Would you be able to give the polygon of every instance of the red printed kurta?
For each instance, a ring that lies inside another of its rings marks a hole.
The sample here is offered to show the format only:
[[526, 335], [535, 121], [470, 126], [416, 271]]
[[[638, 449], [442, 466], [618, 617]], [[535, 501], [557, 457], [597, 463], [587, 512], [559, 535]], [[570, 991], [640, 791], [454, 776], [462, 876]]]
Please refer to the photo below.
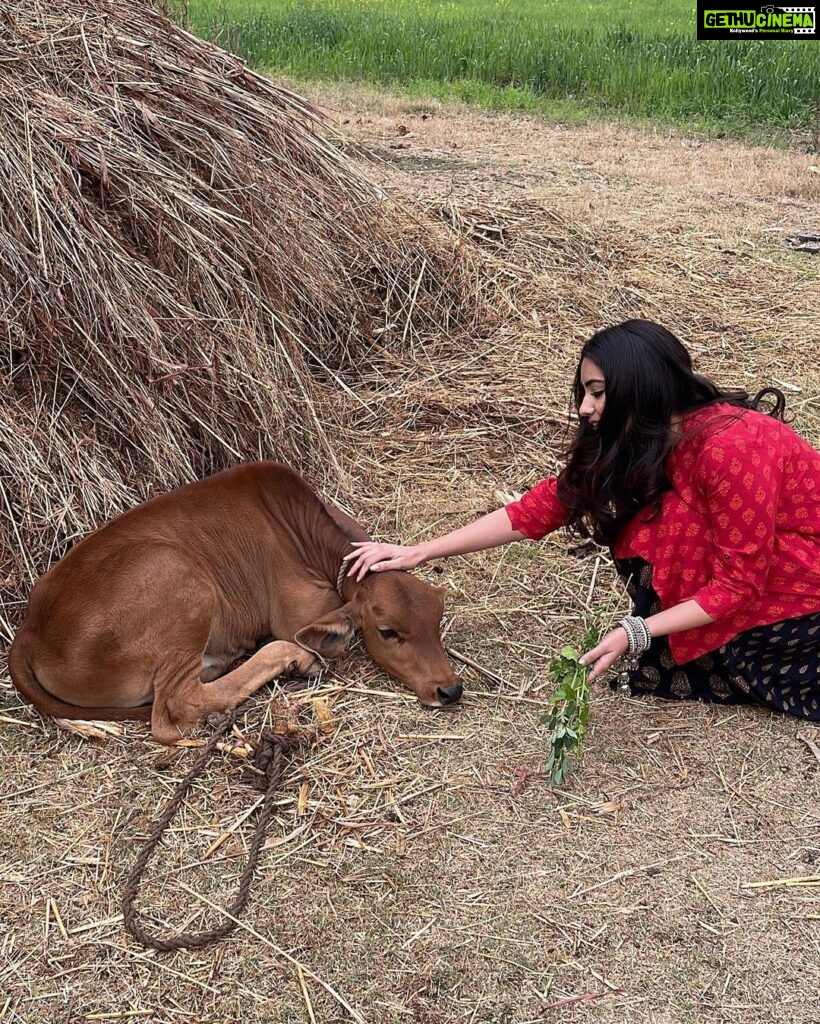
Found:
[[[679, 665], [717, 648], [746, 629], [820, 611], [820, 454], [785, 424], [761, 413], [718, 403], [684, 416], [681, 438], [666, 462], [666, 474], [673, 487], [661, 497], [660, 514], [653, 519], [651, 508], [640, 512], [622, 529], [612, 548], [617, 558], [641, 557], [653, 566], [653, 586], [665, 610], [693, 598], [716, 622], [668, 637], [675, 660]], [[512, 527], [531, 539], [539, 539], [564, 524], [569, 516], [557, 496], [557, 478], [542, 480], [519, 501], [506, 506]]]

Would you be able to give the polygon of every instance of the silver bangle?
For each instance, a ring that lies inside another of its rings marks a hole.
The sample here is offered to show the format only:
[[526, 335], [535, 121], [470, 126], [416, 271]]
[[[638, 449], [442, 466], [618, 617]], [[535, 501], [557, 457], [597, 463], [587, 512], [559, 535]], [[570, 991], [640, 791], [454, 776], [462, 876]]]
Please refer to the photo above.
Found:
[[618, 623], [626, 632], [628, 643], [628, 652], [630, 656], [643, 654], [650, 647], [652, 639], [650, 632], [644, 619], [638, 616], [627, 616]]

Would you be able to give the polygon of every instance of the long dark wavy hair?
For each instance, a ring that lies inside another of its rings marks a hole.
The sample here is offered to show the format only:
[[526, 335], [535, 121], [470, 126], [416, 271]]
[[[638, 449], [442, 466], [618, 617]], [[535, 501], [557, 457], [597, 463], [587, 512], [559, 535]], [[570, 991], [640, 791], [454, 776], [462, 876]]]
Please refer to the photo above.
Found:
[[755, 409], [766, 395], [774, 401], [770, 414], [782, 420], [786, 399], [777, 388], [765, 388], [753, 397], [743, 391], [723, 391], [712, 381], [694, 372], [689, 352], [669, 330], [648, 320], [632, 320], [598, 331], [584, 344], [574, 379], [573, 394], [576, 411], [585, 397], [580, 365], [585, 358], [595, 363], [604, 373], [605, 407], [596, 427], [582, 418], [567, 452], [567, 463], [558, 480], [558, 497], [570, 511], [569, 525], [601, 544], [611, 544], [622, 526], [647, 505], [658, 515], [662, 494], [671, 487], [663, 471], [666, 458], [679, 437], [671, 428], [671, 418], [720, 401], [741, 409]]

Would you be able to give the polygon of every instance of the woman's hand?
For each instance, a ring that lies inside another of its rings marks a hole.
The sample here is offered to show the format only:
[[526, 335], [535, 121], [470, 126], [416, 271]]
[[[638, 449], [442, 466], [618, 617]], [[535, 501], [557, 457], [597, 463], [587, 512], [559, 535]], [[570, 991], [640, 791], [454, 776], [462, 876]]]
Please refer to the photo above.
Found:
[[582, 656], [578, 661], [589, 669], [588, 680], [592, 681], [612, 666], [628, 649], [628, 640], [625, 629], [619, 626], [604, 636], [597, 646]]
[[370, 542], [353, 542], [354, 551], [344, 556], [343, 562], [351, 562], [346, 576], [355, 576], [357, 581], [361, 581], [369, 571], [378, 572], [393, 570], [405, 570], [414, 568], [424, 560], [418, 545], [408, 546]]

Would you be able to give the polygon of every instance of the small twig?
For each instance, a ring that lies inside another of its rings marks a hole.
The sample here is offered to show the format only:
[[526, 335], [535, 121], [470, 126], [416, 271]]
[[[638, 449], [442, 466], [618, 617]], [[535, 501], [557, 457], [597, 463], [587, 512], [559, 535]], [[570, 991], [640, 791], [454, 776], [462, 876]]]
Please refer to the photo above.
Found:
[[36, 728], [38, 727], [37, 723], [31, 722], [27, 722], [11, 717], [4, 715], [0, 715], [0, 722], [11, 724], [28, 728]]
[[710, 894], [694, 874], [691, 874], [688, 879], [697, 887], [717, 913], [722, 917], [723, 912], [719, 906], [715, 903]]
[[504, 684], [504, 679], [489, 670], [485, 668], [475, 661], [467, 656], [451, 648], [447, 648], [447, 652], [450, 656], [474, 669], [486, 677], [500, 684]]
[[586, 598], [585, 607], [590, 608], [592, 598], [600, 565], [602, 560], [599, 554], [596, 558]]
[[316, 1024], [316, 1019], [308, 991], [305, 982], [304, 971], [301, 965], [297, 965], [297, 974], [300, 987], [309, 1017], [311, 1024]]
[[204, 859], [209, 858], [239, 827], [248, 817], [250, 817], [265, 800], [265, 796], [260, 796], [251, 806], [237, 816], [233, 823], [213, 841], [203, 855]]
[[[545, 1009], [557, 1009], [580, 1002], [594, 1001], [602, 998], [612, 993], [610, 992], [602, 992], [598, 993], [587, 993], [571, 996], [553, 1003], [546, 1006]], [[620, 992], [620, 989], [614, 989], [613, 992]]]
[[624, 870], [600, 882], [586, 888], [577, 890], [567, 898], [572, 899], [598, 889], [620, 879], [630, 877], [650, 869], [673, 863], [694, 855], [690, 853], [686, 853], [669, 859], [646, 864], [633, 868]]
[[427, 264], [427, 258], [422, 259], [422, 265], [410, 298], [410, 303], [402, 338], [402, 344], [404, 345], [407, 339], [408, 334], [412, 326], [412, 318], [419, 290]]
[[820, 886], [820, 875], [795, 877], [753, 882], [742, 883], [741, 888], [745, 889], [782, 886], [788, 887], [799, 886], [808, 886], [806, 887]]
[[51, 907], [51, 912], [63, 939], [68, 939], [68, 935], [55, 901], [52, 897], [49, 900]]

